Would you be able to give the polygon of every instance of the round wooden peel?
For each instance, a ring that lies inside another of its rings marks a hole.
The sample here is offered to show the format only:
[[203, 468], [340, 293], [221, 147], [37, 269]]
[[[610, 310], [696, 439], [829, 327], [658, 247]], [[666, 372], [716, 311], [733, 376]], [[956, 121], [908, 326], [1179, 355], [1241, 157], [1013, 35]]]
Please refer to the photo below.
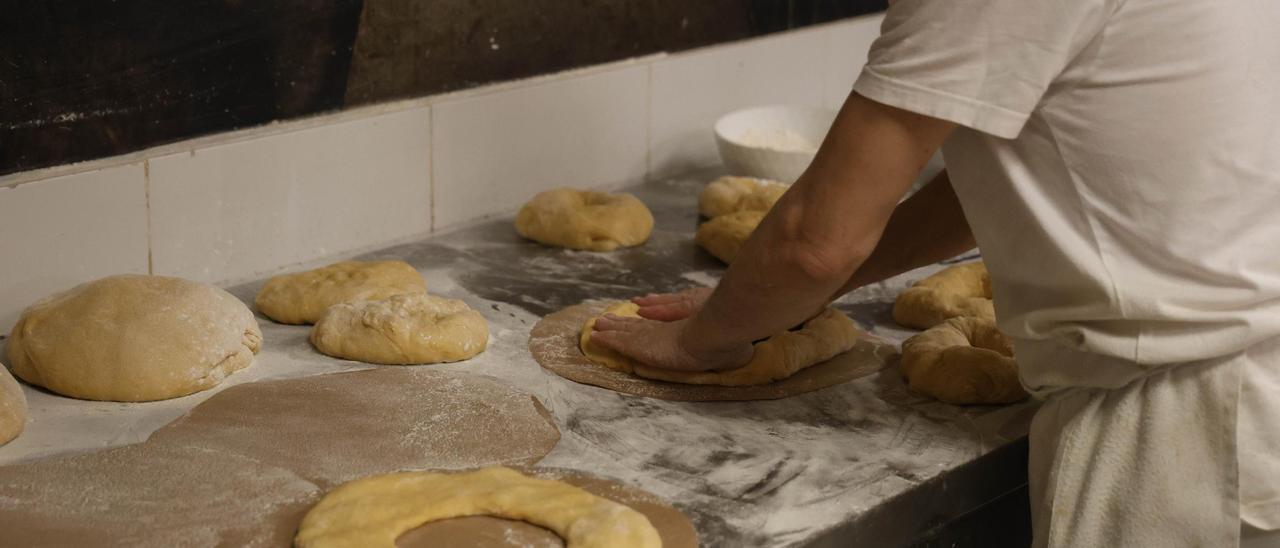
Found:
[[579, 335], [585, 322], [603, 312], [613, 301], [589, 301], [553, 313], [540, 320], [532, 330], [529, 342], [530, 353], [541, 366], [567, 379], [624, 393], [673, 401], [737, 401], [779, 399], [832, 386], [878, 372], [897, 358], [897, 348], [893, 345], [866, 333], [850, 351], [805, 369], [786, 379], [765, 385], [736, 387], [683, 384], [652, 380], [609, 369], [588, 360], [579, 349]]

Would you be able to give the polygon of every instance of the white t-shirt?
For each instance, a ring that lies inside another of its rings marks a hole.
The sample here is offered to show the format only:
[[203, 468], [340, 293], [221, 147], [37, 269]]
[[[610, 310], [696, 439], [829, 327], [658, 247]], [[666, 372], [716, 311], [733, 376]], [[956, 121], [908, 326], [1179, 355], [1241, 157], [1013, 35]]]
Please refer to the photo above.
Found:
[[[1160, 365], [1229, 356], [1280, 335], [1280, 0], [893, 0], [855, 91], [873, 100], [962, 125], [943, 148], [949, 173], [990, 270], [1000, 328], [1013, 338], [1025, 385], [1043, 393], [1066, 387], [1120, 388]], [[1242, 477], [1263, 479], [1241, 484], [1246, 519], [1270, 529], [1280, 525], [1280, 393], [1242, 390], [1240, 429], [1240, 449]], [[1280, 388], [1280, 354], [1269, 368], [1254, 368], [1245, 383]]]

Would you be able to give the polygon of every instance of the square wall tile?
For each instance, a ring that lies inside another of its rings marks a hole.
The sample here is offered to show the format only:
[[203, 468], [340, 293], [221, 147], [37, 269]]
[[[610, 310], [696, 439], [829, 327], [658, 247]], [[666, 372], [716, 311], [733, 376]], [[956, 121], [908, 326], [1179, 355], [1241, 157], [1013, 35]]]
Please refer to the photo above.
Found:
[[7, 336], [23, 309], [45, 296], [97, 278], [115, 274], [148, 272], [145, 179], [142, 164], [131, 164], [96, 171], [66, 176], [0, 189], [0, 295], [0, 333]]
[[825, 104], [832, 108], [838, 109], [851, 92], [853, 85], [866, 62], [870, 46], [879, 35], [883, 14], [873, 14], [837, 23], [828, 27], [827, 38], [827, 59]]
[[428, 106], [181, 153], [150, 160], [150, 185], [153, 266], [156, 274], [175, 275], [208, 282], [236, 281], [268, 273], [289, 265], [379, 245], [430, 231], [430, 124]]
[[653, 65], [650, 140], [651, 154], [650, 173], [656, 175], [671, 174], [720, 163], [713, 133], [713, 124], [723, 114], [745, 107], [773, 104], [823, 105], [827, 43], [827, 27], [781, 33], [764, 38], [698, 50], [655, 61]]
[[436, 230], [515, 209], [537, 192], [560, 186], [589, 187], [613, 187], [643, 180], [646, 174], [646, 139], [647, 65], [635, 65], [441, 102], [433, 106], [433, 156]]

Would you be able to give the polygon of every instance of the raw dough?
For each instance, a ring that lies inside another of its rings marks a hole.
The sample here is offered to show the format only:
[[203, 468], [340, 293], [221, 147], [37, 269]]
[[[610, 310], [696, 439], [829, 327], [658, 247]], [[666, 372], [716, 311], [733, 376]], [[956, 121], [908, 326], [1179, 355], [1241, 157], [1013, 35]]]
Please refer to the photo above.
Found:
[[744, 210], [719, 216], [701, 224], [696, 233], [695, 242], [714, 256], [727, 264], [732, 262], [743, 245], [764, 217], [767, 212], [754, 210]]
[[249, 365], [263, 340], [253, 313], [241, 302], [221, 288], [176, 278], [140, 275], [119, 275], [87, 283], [40, 301], [26, 310], [13, 330], [7, 351], [15, 374], [24, 381], [72, 398], [135, 402], [167, 399], [186, 395], [216, 386], [228, 375]]
[[10, 374], [3, 364], [0, 364], [0, 447], [17, 437], [24, 429], [27, 416], [27, 404], [24, 392], [21, 387]]
[[950, 318], [940, 324], [912, 337], [903, 343], [901, 369], [911, 390], [954, 404], [997, 404], [1018, 402], [1028, 397], [1019, 381], [1011, 343], [997, 328], [993, 319], [974, 317]]
[[456, 473], [404, 472], [366, 478], [343, 485], [326, 495], [304, 518], [295, 539], [295, 547], [304, 548], [394, 548], [396, 538], [405, 532], [426, 522], [466, 516], [487, 515], [523, 520], [548, 528], [564, 538], [569, 548], [661, 548], [662, 543], [658, 533], [644, 515], [624, 505], [613, 502], [562, 482], [532, 478], [505, 467], [493, 467], [471, 472]]
[[708, 184], [699, 195], [699, 212], [708, 219], [740, 211], [768, 211], [787, 189], [788, 185], [769, 180], [734, 176], [724, 176]]
[[348, 302], [383, 299], [400, 294], [426, 292], [426, 285], [421, 275], [410, 264], [397, 260], [367, 262], [345, 261], [308, 271], [276, 276], [267, 281], [254, 300], [258, 310], [273, 320], [287, 324], [308, 324], [316, 322], [331, 305]]
[[549, 245], [592, 251], [611, 251], [621, 247], [629, 247], [644, 243], [650, 235], [654, 224], [652, 214], [644, 204], [632, 195], [624, 193], [614, 194], [565, 188], [558, 188], [540, 193], [520, 209], [515, 220], [516, 231], [523, 237]]
[[898, 296], [893, 309], [893, 319], [902, 326], [919, 329], [927, 329], [950, 318], [968, 316], [995, 318], [989, 275], [983, 262], [974, 262], [950, 267], [917, 282]]
[[380, 300], [338, 304], [329, 308], [312, 329], [310, 339], [319, 351], [331, 356], [378, 364], [422, 364], [465, 360], [478, 354], [486, 348], [489, 335], [487, 323], [479, 313], [469, 308], [463, 301], [422, 294], [403, 294]]
[[[593, 318], [584, 323], [580, 337], [580, 346], [584, 354], [593, 361], [611, 369], [631, 373], [648, 378], [690, 384], [706, 384], [726, 386], [745, 386], [765, 384], [784, 379], [805, 368], [824, 361], [850, 350], [860, 338], [861, 332], [845, 314], [834, 309], [828, 309], [804, 324], [799, 330], [783, 332], [755, 344], [753, 358], [744, 366], [734, 370], [715, 372], [685, 372], [647, 367], [611, 350], [598, 346], [590, 340], [597, 317]], [[626, 317], [637, 317], [638, 306], [631, 302], [621, 302], [610, 307], [601, 315], [610, 314]]]

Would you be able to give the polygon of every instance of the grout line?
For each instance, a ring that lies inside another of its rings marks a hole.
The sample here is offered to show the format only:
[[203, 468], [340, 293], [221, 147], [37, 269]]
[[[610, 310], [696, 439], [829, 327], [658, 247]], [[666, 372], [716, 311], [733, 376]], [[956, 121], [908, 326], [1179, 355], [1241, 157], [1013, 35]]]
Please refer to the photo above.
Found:
[[143, 160], [144, 178], [144, 192], [145, 202], [146, 224], [147, 260], [147, 273], [154, 276], [153, 251], [152, 218], [151, 205], [151, 191], [150, 160]]
[[428, 164], [428, 171], [427, 175], [429, 188], [429, 231], [434, 234], [436, 227], [436, 197], [435, 164], [434, 151], [436, 147], [434, 128], [434, 107], [428, 105], [427, 109], [428, 121], [428, 144], [427, 148]]

